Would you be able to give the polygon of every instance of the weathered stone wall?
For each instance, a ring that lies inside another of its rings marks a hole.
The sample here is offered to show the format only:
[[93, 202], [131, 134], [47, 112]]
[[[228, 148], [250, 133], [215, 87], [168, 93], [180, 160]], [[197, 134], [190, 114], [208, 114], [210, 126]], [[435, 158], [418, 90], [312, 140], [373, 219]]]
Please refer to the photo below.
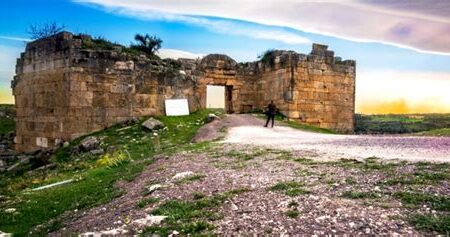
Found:
[[239, 64], [226, 55], [211, 54], [199, 60], [180, 59], [176, 60], [153, 60], [123, 52], [122, 46], [107, 50], [90, 49], [83, 46], [92, 38], [84, 35], [75, 35], [65, 32], [54, 36], [29, 43], [17, 62], [16, 75], [12, 83], [13, 93], [16, 100], [17, 116], [16, 147], [17, 151], [29, 151], [44, 147], [54, 147], [60, 143], [135, 117], [164, 114], [164, 100], [172, 98], [188, 98], [190, 112], [206, 106], [206, 85], [225, 85], [225, 98], [226, 112], [237, 113], [263, 109], [272, 99], [283, 113], [290, 118], [307, 123], [344, 132], [351, 132], [353, 128], [355, 69], [354, 61], [346, 61], [342, 62], [322, 45], [313, 45], [313, 51], [308, 55], [299, 54], [292, 51], [275, 51], [261, 61]]

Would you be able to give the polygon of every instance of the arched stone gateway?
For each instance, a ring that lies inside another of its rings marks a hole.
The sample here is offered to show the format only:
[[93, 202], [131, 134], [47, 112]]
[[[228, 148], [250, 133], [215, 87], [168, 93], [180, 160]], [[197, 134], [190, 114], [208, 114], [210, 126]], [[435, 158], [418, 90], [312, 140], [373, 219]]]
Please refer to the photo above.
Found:
[[218, 85], [225, 86], [226, 109], [227, 113], [240, 113], [261, 110], [272, 100], [276, 103], [282, 113], [291, 119], [310, 124], [343, 132], [353, 132], [355, 80], [355, 62], [351, 60], [343, 61], [324, 45], [314, 44], [311, 53], [307, 55], [289, 51], [276, 50], [267, 52], [260, 61], [245, 63], [238, 63], [226, 55], [211, 54], [197, 60], [187, 59], [169, 60], [152, 60], [142, 56], [123, 52], [123, 46], [113, 45], [107, 50], [96, 48], [90, 36], [63, 32], [54, 36], [28, 43], [25, 51], [17, 61], [16, 72], [12, 85], [16, 103], [17, 115], [16, 148], [19, 152], [33, 150], [43, 147], [53, 147], [60, 143], [134, 117], [154, 115], [164, 115], [164, 100], [183, 98], [188, 100], [190, 112], [206, 107], [206, 89], [208, 85]]
[[202, 102], [201, 106], [206, 108], [206, 87], [209, 85], [225, 86], [225, 111], [228, 113], [241, 112], [241, 107], [239, 101], [239, 96], [241, 93], [242, 82], [237, 74], [238, 64], [233, 59], [228, 56], [219, 54], [209, 54], [200, 60], [198, 69], [202, 72], [202, 76], [198, 80], [199, 84], [200, 96]]

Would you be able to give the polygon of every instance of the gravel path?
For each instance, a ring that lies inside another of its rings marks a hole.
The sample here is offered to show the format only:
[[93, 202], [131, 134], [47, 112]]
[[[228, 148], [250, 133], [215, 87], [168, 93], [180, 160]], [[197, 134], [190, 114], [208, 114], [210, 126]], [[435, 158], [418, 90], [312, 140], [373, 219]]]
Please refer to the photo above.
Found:
[[[425, 161], [450, 162], [450, 137], [426, 137], [391, 135], [335, 135], [307, 132], [283, 126], [276, 126], [273, 128], [266, 128], [261, 125], [265, 122], [260, 119], [256, 121], [254, 116], [248, 115], [230, 115], [225, 119], [234, 126], [228, 130], [228, 134], [224, 142], [227, 143], [248, 144], [261, 146], [274, 147], [281, 149], [294, 150], [307, 150], [317, 153], [320, 157], [330, 159], [349, 158], [362, 159], [360, 158], [376, 157], [386, 159], [398, 159], [412, 161]], [[241, 121], [246, 121], [243, 126], [239, 126]], [[250, 127], [248, 121], [254, 122]]]

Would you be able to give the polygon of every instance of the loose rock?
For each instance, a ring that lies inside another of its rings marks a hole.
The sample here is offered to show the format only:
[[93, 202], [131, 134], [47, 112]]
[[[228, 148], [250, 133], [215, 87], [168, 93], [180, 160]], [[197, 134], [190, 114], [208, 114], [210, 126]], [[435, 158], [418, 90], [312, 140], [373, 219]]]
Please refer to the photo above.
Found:
[[145, 218], [134, 220], [133, 223], [136, 224], [143, 226], [148, 226], [160, 224], [163, 220], [167, 218], [167, 216], [153, 216], [147, 215]]
[[149, 119], [145, 121], [142, 125], [142, 127], [151, 131], [157, 130], [163, 128], [164, 126], [164, 124], [158, 120], [157, 120], [153, 118], [149, 118]]
[[99, 155], [104, 154], [104, 150], [101, 148], [93, 150], [92, 150], [89, 152], [93, 155]]
[[193, 172], [189, 171], [185, 172], [178, 173], [172, 177], [172, 180], [177, 181], [175, 180], [180, 180], [190, 176], [193, 176], [194, 174]]
[[90, 151], [96, 149], [97, 149], [100, 144], [100, 140], [97, 137], [91, 136], [88, 137], [82, 140], [80, 144], [81, 148], [85, 151]]

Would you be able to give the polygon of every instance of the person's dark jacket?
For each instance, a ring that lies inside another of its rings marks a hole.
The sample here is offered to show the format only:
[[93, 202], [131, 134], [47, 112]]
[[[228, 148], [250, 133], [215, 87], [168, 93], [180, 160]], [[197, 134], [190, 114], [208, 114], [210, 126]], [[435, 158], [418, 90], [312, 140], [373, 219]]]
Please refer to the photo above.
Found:
[[269, 104], [267, 107], [266, 114], [269, 115], [276, 115], [277, 109], [275, 105], [276, 104]]

